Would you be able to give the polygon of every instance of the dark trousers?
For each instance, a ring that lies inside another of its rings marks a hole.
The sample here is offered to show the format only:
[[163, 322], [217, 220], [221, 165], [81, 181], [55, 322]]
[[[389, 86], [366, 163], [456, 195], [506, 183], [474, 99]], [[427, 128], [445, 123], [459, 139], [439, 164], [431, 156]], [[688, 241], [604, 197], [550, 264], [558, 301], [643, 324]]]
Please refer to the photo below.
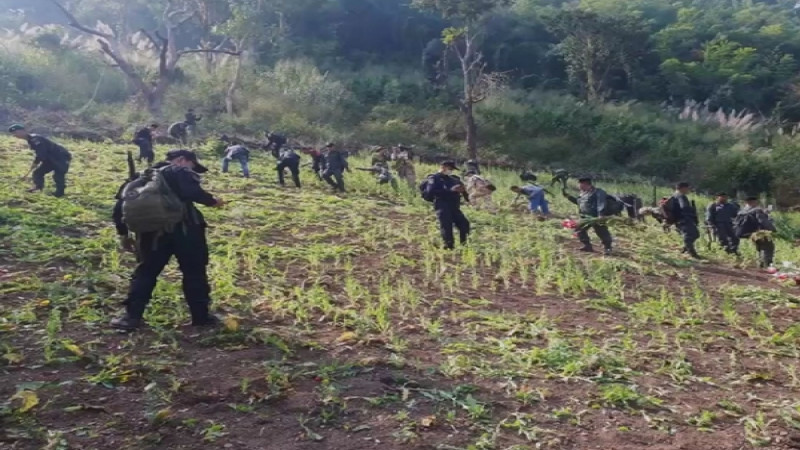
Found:
[[125, 304], [127, 313], [131, 318], [140, 319], [150, 301], [159, 276], [174, 254], [176, 258], [183, 276], [182, 282], [185, 299], [189, 306], [193, 322], [201, 322], [207, 318], [210, 301], [210, 289], [206, 269], [208, 262], [208, 250], [204, 226], [186, 226], [179, 223], [174, 232], [159, 235], [155, 233], [145, 233], [138, 237], [138, 255], [139, 263], [134, 272]]
[[605, 249], [611, 249], [613, 244], [613, 239], [607, 226], [603, 225], [591, 225], [593, 226], [583, 227], [577, 231], [577, 236], [580, 242], [587, 247], [591, 247], [592, 244], [589, 235], [589, 229], [593, 229], [595, 233], [601, 241]]
[[714, 226], [715, 233], [720, 245], [729, 253], [734, 253], [738, 252], [740, 241], [736, 236], [733, 228], [733, 224], [727, 221], [726, 223], [716, 224]]
[[296, 187], [300, 188], [301, 184], [299, 174], [300, 161], [295, 159], [296, 160], [287, 160], [279, 162], [277, 167], [279, 183], [281, 186], [285, 185], [284, 174], [284, 169], [288, 168], [291, 173], [292, 179]]
[[454, 227], [458, 228], [460, 235], [460, 241], [463, 245], [467, 241], [470, 230], [470, 223], [459, 207], [442, 207], [435, 210], [440, 228], [441, 235], [446, 249], [453, 249], [455, 246]]
[[32, 179], [35, 187], [40, 190], [44, 188], [45, 181], [44, 180], [46, 174], [53, 172], [53, 180], [56, 187], [55, 196], [60, 197], [64, 195], [66, 183], [66, 175], [69, 169], [69, 161], [57, 165], [45, 160], [32, 172]]
[[139, 151], [138, 161], [140, 162], [144, 159], [148, 165], [152, 165], [154, 160], [155, 156], [152, 143], [138, 143]]
[[773, 264], [775, 251], [775, 245], [773, 241], [765, 239], [763, 239], [755, 242], [756, 249], [758, 253], [759, 257], [760, 267], [765, 268], [769, 267]]
[[697, 224], [693, 222], [682, 222], [677, 225], [677, 228], [681, 234], [684, 242], [684, 250], [691, 253], [696, 253], [695, 242], [699, 239], [700, 235]]
[[343, 173], [339, 171], [326, 170], [323, 174], [323, 179], [332, 187], [337, 190], [341, 192], [345, 192], [345, 188], [344, 184]]

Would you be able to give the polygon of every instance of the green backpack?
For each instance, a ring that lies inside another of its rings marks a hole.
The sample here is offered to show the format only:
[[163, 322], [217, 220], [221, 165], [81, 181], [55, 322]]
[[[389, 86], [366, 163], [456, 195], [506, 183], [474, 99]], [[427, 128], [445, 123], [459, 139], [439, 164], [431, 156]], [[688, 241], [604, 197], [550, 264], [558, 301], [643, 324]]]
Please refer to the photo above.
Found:
[[122, 207], [123, 221], [132, 233], [171, 232], [183, 220], [186, 212], [186, 206], [178, 197], [169, 186], [161, 169], [148, 169], [140, 178], [128, 184], [123, 191], [122, 197], [123, 201]]

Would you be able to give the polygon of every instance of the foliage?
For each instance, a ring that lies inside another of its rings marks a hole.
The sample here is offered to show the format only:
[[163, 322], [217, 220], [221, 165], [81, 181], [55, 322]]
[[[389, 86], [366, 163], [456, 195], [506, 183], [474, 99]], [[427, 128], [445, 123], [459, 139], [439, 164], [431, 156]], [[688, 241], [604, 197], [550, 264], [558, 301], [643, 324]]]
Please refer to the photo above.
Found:
[[[463, 143], [470, 136], [469, 149], [483, 158], [573, 169], [632, 173], [672, 181], [687, 177], [705, 188], [771, 191], [784, 207], [800, 204], [788, 194], [798, 178], [791, 168], [799, 147], [791, 135], [778, 136], [800, 119], [796, 73], [800, 56], [800, 27], [791, 2], [656, 1], [564, 0], [471, 1], [431, 0], [200, 0], [184, 4], [195, 13], [175, 32], [176, 51], [238, 44], [244, 52], [243, 69], [233, 97], [235, 117], [226, 113], [230, 84], [236, 73], [231, 56], [188, 54], [170, 75], [163, 109], [167, 121], [177, 120], [191, 106], [205, 116], [201, 129], [258, 136], [266, 128], [278, 129], [305, 143], [342, 139], [366, 144], [413, 143], [429, 153], [465, 153]], [[50, 1], [13, 2], [14, 11], [0, 14], [7, 32], [0, 58], [0, 95], [9, 120], [41, 121], [41, 128], [95, 128], [115, 139], [152, 118], [129, 100], [138, 88], [100, 58], [93, 39], [80, 38]], [[142, 29], [152, 33], [162, 24], [166, 0], [110, 1], [65, 2], [82, 23], [106, 30], [148, 84], [157, 79], [153, 48]], [[465, 105], [464, 78], [479, 100], [487, 87], [504, 86], [473, 111], [474, 122], [460, 123], [453, 105]], [[468, 71], [453, 57], [452, 49], [461, 48], [469, 37], [477, 58], [465, 59]]]

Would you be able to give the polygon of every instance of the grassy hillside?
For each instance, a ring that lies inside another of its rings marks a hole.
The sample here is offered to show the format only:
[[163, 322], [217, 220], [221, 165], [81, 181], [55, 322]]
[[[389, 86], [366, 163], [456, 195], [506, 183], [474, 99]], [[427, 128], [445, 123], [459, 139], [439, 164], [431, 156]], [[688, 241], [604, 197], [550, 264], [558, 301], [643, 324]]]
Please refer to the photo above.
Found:
[[[207, 188], [230, 202], [224, 210], [209, 210], [210, 272], [216, 311], [227, 318], [224, 330], [190, 329], [176, 266], [169, 266], [146, 317], [150, 327], [137, 334], [120, 335], [105, 326], [119, 311], [135, 259], [119, 252], [109, 219], [113, 194], [125, 176], [125, 147], [69, 142], [74, 158], [66, 199], [26, 193], [27, 184], [18, 181], [30, 162], [30, 153], [20, 142], [1, 139], [0, 144], [0, 338], [0, 447], [14, 449], [411, 449], [692, 449], [789, 448], [800, 425], [800, 376], [797, 371], [800, 342], [796, 288], [782, 287], [754, 269], [753, 246], [744, 242], [745, 259], [739, 263], [715, 247], [701, 264], [680, 257], [678, 235], [664, 233], [656, 226], [617, 229], [617, 255], [608, 258], [577, 254], [578, 244], [557, 220], [543, 222], [510, 210], [515, 173], [489, 171], [506, 212], [495, 216], [466, 209], [476, 231], [469, 246], [452, 253], [442, 252], [430, 205], [406, 192], [396, 195], [380, 190], [367, 173], [348, 174], [349, 194], [335, 197], [306, 171], [303, 190], [276, 188], [272, 158], [256, 154], [252, 180], [219, 173], [217, 160], [205, 155], [212, 169], [206, 178]], [[649, 198], [650, 187], [601, 185], [611, 192], [637, 191]], [[777, 260], [797, 260], [799, 252], [780, 242]], [[574, 212], [574, 207], [558, 197], [552, 206], [561, 217]]]

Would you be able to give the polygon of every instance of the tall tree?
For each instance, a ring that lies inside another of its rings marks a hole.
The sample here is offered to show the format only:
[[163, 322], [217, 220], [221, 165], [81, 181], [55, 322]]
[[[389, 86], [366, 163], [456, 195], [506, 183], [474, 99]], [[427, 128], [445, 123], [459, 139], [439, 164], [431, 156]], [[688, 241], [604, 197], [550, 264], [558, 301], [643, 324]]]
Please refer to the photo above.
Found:
[[508, 4], [510, 0], [413, 0], [413, 5], [418, 8], [437, 11], [446, 19], [454, 22], [458, 26], [445, 29], [442, 34], [442, 41], [459, 61], [463, 83], [463, 93], [458, 101], [460, 110], [464, 118], [467, 152], [472, 159], [478, 159], [478, 129], [474, 114], [475, 105], [485, 100], [491, 91], [502, 83], [505, 77], [501, 74], [488, 72], [486, 63], [480, 49], [479, 37], [485, 18], [497, 8]]
[[133, 58], [129, 54], [130, 50], [123, 45], [134, 37], [120, 36], [109, 27], [100, 25], [92, 27], [82, 24], [73, 13], [56, 0], [51, 1], [61, 11], [67, 19], [69, 26], [88, 36], [95, 37], [102, 53], [111, 60], [114, 66], [124, 73], [143, 99], [148, 110], [155, 117], [161, 117], [163, 101], [168, 89], [175, 77], [178, 64], [183, 56], [190, 54], [222, 53], [232, 55], [240, 55], [238, 49], [220, 48], [205, 48], [201, 41], [194, 49], [188, 48], [179, 50], [176, 43], [179, 29], [197, 16], [198, 12], [196, 8], [200, 3], [186, 2], [179, 5], [179, 1], [167, 0], [160, 19], [160, 29], [152, 33], [141, 29], [137, 34], [147, 40], [147, 46], [157, 55], [158, 67], [155, 81], [148, 81], [132, 62]]
[[584, 97], [591, 101], [602, 101], [610, 97], [614, 79], [621, 75], [627, 88], [632, 84], [640, 61], [648, 50], [649, 36], [641, 21], [637, 18], [626, 16], [620, 17], [604, 16], [591, 11], [575, 9], [563, 11], [550, 18], [548, 25], [552, 32], [562, 39], [556, 48], [566, 62], [568, 74], [571, 82], [578, 87]]

